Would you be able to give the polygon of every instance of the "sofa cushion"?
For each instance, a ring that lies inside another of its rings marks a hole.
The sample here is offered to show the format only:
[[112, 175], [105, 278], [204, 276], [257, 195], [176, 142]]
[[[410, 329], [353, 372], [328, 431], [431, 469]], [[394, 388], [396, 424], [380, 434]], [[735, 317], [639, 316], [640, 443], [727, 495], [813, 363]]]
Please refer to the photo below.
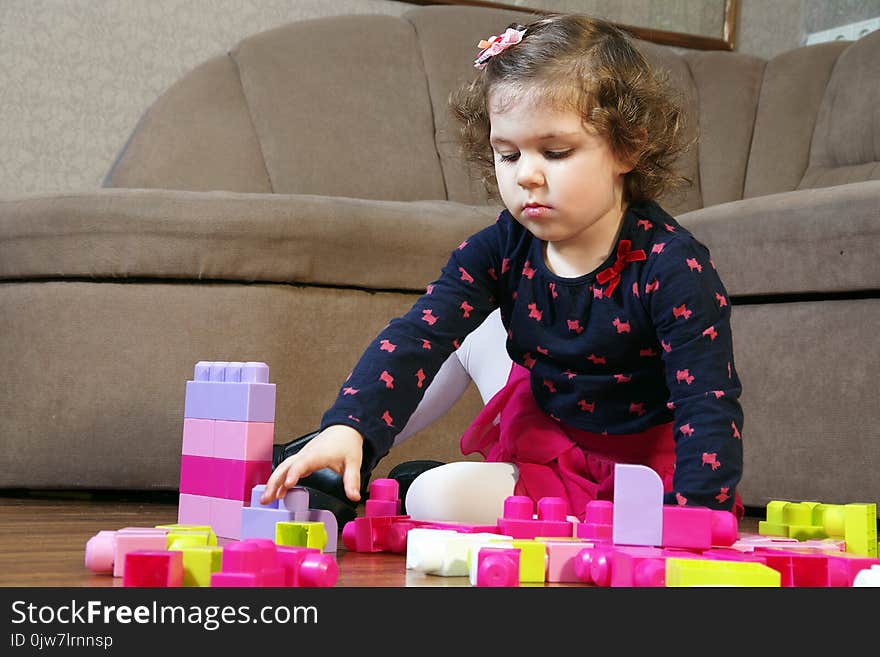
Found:
[[109, 190], [0, 200], [0, 280], [57, 278], [214, 280], [294, 283], [419, 292], [436, 276], [454, 248], [465, 238], [496, 219], [497, 209], [439, 201], [408, 202], [334, 198], [311, 195], [249, 194], [155, 190]]
[[678, 220], [707, 246], [731, 296], [870, 291], [880, 289], [880, 269], [876, 260], [877, 244], [880, 239], [880, 181], [868, 181], [833, 187], [781, 193], [724, 204], [681, 215]]
[[799, 186], [800, 189], [843, 184], [865, 180], [880, 180], [880, 57], [880, 31], [876, 31], [855, 42], [840, 54], [835, 65], [820, 108], [811, 148], [809, 166]]
[[808, 165], [811, 141], [818, 113], [832, 69], [840, 53], [848, 46], [849, 42], [836, 41], [797, 48], [777, 56], [767, 62], [760, 93], [745, 183], [744, 198], [793, 190], [797, 188]]

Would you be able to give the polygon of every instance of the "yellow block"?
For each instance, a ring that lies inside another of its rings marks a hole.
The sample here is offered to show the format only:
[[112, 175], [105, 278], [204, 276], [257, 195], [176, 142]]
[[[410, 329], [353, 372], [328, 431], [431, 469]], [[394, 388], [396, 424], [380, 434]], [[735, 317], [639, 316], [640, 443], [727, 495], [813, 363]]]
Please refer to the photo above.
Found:
[[211, 573], [221, 571], [223, 548], [215, 545], [200, 545], [198, 546], [190, 546], [170, 548], [168, 550], [178, 550], [182, 552], [184, 574], [182, 583], [184, 587], [210, 587]]
[[668, 558], [666, 562], [666, 587], [706, 587], [719, 586], [742, 587], [781, 587], [781, 573], [759, 562]]
[[845, 536], [846, 552], [869, 557], [878, 557], [877, 524], [877, 514], [876, 503], [869, 504], [845, 504]]
[[814, 525], [801, 525], [793, 524], [788, 526], [788, 537], [793, 538], [799, 541], [804, 541], [814, 539], [820, 539], [829, 538], [825, 530], [822, 526]]
[[543, 543], [532, 540], [512, 540], [512, 547], [520, 549], [520, 564], [519, 579], [520, 583], [529, 582], [545, 582], [545, 577], [546, 547]]
[[157, 525], [156, 528], [167, 529], [170, 533], [199, 532], [207, 532], [209, 536], [207, 545], [217, 545], [217, 538], [215, 533], [212, 528], [208, 525], [180, 524], [173, 524]]
[[759, 535], [772, 536], [788, 537], [788, 525], [776, 523], [769, 521], [759, 521], [758, 526], [758, 531]]
[[767, 504], [766, 511], [766, 522], [773, 524], [787, 524], [784, 518], [784, 508], [791, 502], [785, 501], [772, 501]]
[[307, 547], [316, 548], [323, 550], [327, 543], [328, 537], [324, 523], [317, 521], [304, 521], [300, 522], [288, 521], [278, 521], [276, 525], [276, 536], [275, 541], [277, 545]]

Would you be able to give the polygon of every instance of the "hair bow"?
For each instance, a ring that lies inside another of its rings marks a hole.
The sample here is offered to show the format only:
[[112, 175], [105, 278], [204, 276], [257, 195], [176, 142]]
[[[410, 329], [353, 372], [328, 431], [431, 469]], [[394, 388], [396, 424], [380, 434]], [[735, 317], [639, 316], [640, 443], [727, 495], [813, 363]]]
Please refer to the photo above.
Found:
[[487, 40], [481, 40], [477, 47], [482, 49], [474, 63], [475, 67], [481, 70], [485, 68], [489, 59], [521, 41], [527, 29], [518, 30], [509, 27], [502, 35], [493, 35]]

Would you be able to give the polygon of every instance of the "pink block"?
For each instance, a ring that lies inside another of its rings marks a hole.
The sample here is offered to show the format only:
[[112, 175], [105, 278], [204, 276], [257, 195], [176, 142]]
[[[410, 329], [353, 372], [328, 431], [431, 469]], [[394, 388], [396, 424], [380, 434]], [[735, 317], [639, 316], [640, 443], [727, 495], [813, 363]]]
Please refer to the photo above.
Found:
[[265, 483], [271, 473], [272, 465], [271, 461], [248, 461], [210, 457], [181, 455], [180, 493], [236, 500], [243, 503], [249, 502], [251, 498], [251, 491], [254, 486]]
[[738, 539], [738, 527], [735, 515], [729, 512], [712, 510], [704, 507], [690, 507], [670, 505], [664, 505], [662, 509], [662, 539], [661, 544], [665, 547], [674, 547], [705, 550], [715, 546], [729, 547]]
[[157, 550], [162, 551], [167, 549], [166, 529], [139, 527], [129, 527], [118, 530], [115, 537], [115, 546], [113, 566], [113, 577], [124, 577], [125, 561], [125, 554], [137, 550]]
[[851, 579], [844, 565], [828, 553], [814, 552], [800, 552], [771, 548], [756, 548], [755, 553], [766, 560], [766, 565], [781, 572], [781, 587], [840, 587], [851, 586]]
[[288, 546], [278, 546], [278, 561], [285, 571], [285, 585], [299, 587], [331, 587], [338, 581], [338, 563], [332, 555], [323, 553], [315, 548]]
[[110, 530], [101, 530], [87, 541], [85, 551], [85, 566], [90, 570], [97, 573], [112, 573], [115, 553], [115, 539], [116, 531]]
[[186, 494], [179, 494], [178, 523], [182, 524], [205, 525], [211, 526], [211, 506], [209, 497]]
[[586, 548], [595, 547], [595, 543], [588, 541], [554, 541], [550, 539], [537, 539], [545, 544], [547, 558], [546, 559], [545, 578], [547, 582], [576, 582], [581, 581], [575, 570], [575, 560], [580, 551]]
[[206, 419], [185, 418], [183, 428], [182, 454], [186, 455], [201, 456], [208, 457], [213, 456], [214, 444], [214, 420]]
[[220, 573], [212, 573], [211, 586], [235, 586], [249, 579], [245, 578], [227, 577], [231, 574], [251, 574], [256, 576], [250, 580], [253, 586], [274, 587], [280, 587], [285, 585], [285, 570], [278, 564], [277, 548], [272, 540], [255, 538], [241, 541], [234, 541], [224, 546]]
[[391, 501], [392, 500], [368, 499], [365, 503], [365, 516], [389, 516], [400, 515], [400, 511], [401, 505], [399, 500]]
[[214, 448], [213, 457], [246, 461], [267, 461], [271, 462], [274, 438], [274, 422], [252, 422], [215, 420], [214, 437]]
[[612, 541], [613, 503], [609, 501], [601, 500], [592, 500], [586, 506], [584, 522], [575, 524], [575, 535], [580, 538], [601, 541]]
[[233, 500], [217, 498], [210, 498], [211, 520], [210, 525], [218, 537], [237, 539], [241, 538], [241, 524], [243, 503], [237, 500]]
[[518, 549], [485, 547], [480, 549], [477, 554], [476, 587], [512, 587], [519, 586], [520, 551]]

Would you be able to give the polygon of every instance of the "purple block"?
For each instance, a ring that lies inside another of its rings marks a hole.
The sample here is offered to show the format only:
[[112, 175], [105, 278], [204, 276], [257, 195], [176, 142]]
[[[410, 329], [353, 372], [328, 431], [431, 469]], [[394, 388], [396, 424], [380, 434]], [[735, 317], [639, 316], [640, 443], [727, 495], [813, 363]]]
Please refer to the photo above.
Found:
[[248, 524], [247, 532], [260, 532], [259, 536], [275, 539], [275, 523], [279, 521], [320, 522], [324, 524], [328, 539], [323, 552], [336, 552], [338, 545], [338, 523], [334, 514], [326, 509], [309, 509], [309, 492], [301, 487], [294, 487], [280, 500], [273, 500], [267, 505], [260, 504], [259, 500], [265, 488], [264, 483], [253, 487], [250, 500], [250, 507], [242, 510], [242, 534], [246, 531], [244, 527]]
[[612, 539], [614, 544], [638, 546], [662, 546], [663, 520], [663, 485], [659, 475], [652, 469], [646, 466], [629, 464], [615, 464], [612, 528]]
[[183, 454], [181, 458], [180, 485], [179, 489], [181, 494], [198, 495], [217, 498], [236, 500], [240, 503], [246, 503], [250, 500], [253, 487], [266, 481], [271, 473], [272, 461], [248, 461], [187, 455]]
[[276, 384], [203, 381], [186, 381], [184, 413], [185, 418], [196, 418], [250, 422], [274, 422]]

